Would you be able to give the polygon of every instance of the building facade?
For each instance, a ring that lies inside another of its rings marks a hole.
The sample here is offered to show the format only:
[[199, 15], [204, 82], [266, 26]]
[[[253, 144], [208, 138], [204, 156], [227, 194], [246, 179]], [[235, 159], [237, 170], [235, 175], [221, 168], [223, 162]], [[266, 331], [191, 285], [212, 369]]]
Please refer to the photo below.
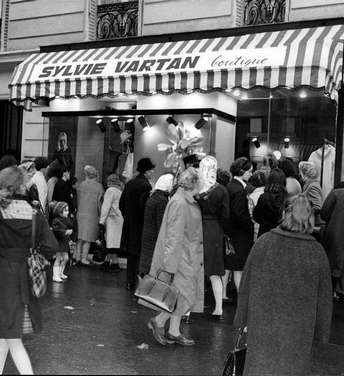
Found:
[[[1, 48], [0, 59], [0, 91], [1, 99], [6, 102], [9, 96], [8, 85], [14, 67], [33, 53], [39, 51], [39, 47], [60, 44], [66, 45], [89, 41], [104, 41], [116, 38], [131, 38], [137, 36], [147, 36], [162, 35], [185, 32], [204, 32], [212, 30], [259, 26], [270, 24], [344, 17], [344, 3], [340, 0], [220, 0], [213, 2], [207, 0], [143, 0], [135, 1], [87, 0], [74, 0], [54, 2], [47, 0], [2, 0]], [[293, 158], [292, 150], [297, 149], [298, 158], [306, 158], [325, 135], [332, 140], [335, 136], [335, 113], [331, 99], [317, 93], [307, 100], [300, 101], [298, 97], [300, 93], [293, 95], [278, 92], [273, 100], [268, 100], [272, 95], [269, 91], [260, 89], [250, 93], [240, 92], [238, 107], [238, 122], [240, 126], [236, 138], [236, 155], [247, 153], [258, 161], [267, 150], [263, 148], [258, 150], [246, 142], [259, 135], [273, 143], [275, 148], [292, 134], [297, 140], [297, 145], [283, 149], [286, 156]], [[49, 147], [49, 120], [42, 118], [42, 112], [51, 110], [45, 100], [32, 105], [31, 111], [23, 111], [22, 118], [16, 114], [17, 123], [22, 123], [21, 159], [32, 158], [38, 155], [47, 155]], [[314, 139], [306, 145], [303, 140], [313, 135]], [[103, 155], [98, 155], [99, 160], [97, 164], [101, 166]], [[320, 109], [319, 116], [314, 116], [314, 109]], [[87, 140], [89, 136], [86, 132], [81, 138]], [[73, 123], [75, 120], [65, 119], [63, 121]], [[95, 140], [94, 145], [98, 144], [100, 140]], [[278, 124], [274, 131], [273, 124]], [[117, 98], [115, 102], [123, 102]]]

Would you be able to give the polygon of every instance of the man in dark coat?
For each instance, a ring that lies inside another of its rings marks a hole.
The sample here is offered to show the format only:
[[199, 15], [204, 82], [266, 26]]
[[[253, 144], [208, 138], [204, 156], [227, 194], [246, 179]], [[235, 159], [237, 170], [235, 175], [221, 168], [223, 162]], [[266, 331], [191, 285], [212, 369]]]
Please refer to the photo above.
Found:
[[138, 161], [137, 170], [139, 174], [125, 185], [119, 204], [119, 208], [124, 219], [121, 242], [121, 248], [127, 255], [127, 287], [131, 292], [136, 288], [137, 278], [141, 249], [141, 243], [144, 215], [145, 204], [152, 187], [149, 181], [152, 175], [155, 166], [149, 158], [143, 158]]

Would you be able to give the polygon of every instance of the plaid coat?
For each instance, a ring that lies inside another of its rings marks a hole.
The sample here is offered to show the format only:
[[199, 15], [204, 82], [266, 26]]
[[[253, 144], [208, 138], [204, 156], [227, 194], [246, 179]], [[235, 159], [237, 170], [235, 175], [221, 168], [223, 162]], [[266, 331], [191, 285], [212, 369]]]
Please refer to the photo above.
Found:
[[[29, 314], [35, 329], [39, 330], [41, 326], [41, 315], [37, 299], [31, 294], [28, 276], [28, 272], [27, 259], [31, 245], [32, 219], [33, 209], [24, 199], [13, 199], [6, 208], [0, 208], [0, 286], [3, 286], [0, 290], [0, 338], [20, 338], [22, 334], [22, 327], [24, 315], [24, 306], [28, 305]], [[58, 251], [58, 245], [55, 238], [49, 228], [48, 224], [43, 215], [38, 214], [37, 219], [37, 229], [36, 240], [40, 243], [42, 252], [46, 257]]]

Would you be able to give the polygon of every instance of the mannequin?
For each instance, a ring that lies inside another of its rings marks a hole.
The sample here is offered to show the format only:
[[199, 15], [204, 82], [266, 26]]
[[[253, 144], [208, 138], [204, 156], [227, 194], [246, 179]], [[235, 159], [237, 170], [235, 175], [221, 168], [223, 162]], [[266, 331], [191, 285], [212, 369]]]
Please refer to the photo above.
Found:
[[201, 160], [199, 169], [200, 185], [200, 193], [198, 198], [198, 202], [201, 208], [202, 212], [203, 244], [204, 252], [204, 264], [205, 274], [210, 279], [215, 300], [215, 308], [212, 314], [212, 318], [218, 320], [222, 320], [222, 308], [223, 286], [221, 277], [225, 274], [224, 265], [224, 256], [223, 252], [224, 246], [224, 230], [223, 226], [228, 217], [229, 207], [229, 203], [228, 194], [226, 188], [216, 182], [217, 160], [211, 156], [206, 156]]
[[[318, 149], [311, 153], [310, 157], [309, 157], [308, 161], [313, 163], [316, 167], [318, 169], [324, 197], [324, 200], [330, 192], [334, 186], [335, 159], [336, 151], [334, 146], [329, 141], [325, 139], [324, 141], [324, 145]], [[322, 177], [321, 174], [321, 169], [322, 171]], [[321, 167], [323, 163], [323, 168]]]

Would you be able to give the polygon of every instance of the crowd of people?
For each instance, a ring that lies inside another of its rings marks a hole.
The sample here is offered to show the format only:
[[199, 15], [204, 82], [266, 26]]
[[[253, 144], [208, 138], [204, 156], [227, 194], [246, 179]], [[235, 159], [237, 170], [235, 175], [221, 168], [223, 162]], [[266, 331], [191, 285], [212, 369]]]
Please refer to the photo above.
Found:
[[[21, 340], [24, 320], [28, 314], [35, 330], [40, 328], [40, 316], [37, 300], [31, 296], [26, 275], [26, 261], [30, 244], [33, 212], [37, 212], [40, 224], [37, 236], [43, 252], [53, 265], [52, 283], [64, 283], [68, 278], [67, 264], [86, 267], [95, 262], [115, 266], [112, 270], [118, 270], [118, 256], [127, 258], [126, 287], [133, 294], [141, 277], [147, 274], [155, 276], [159, 273], [179, 291], [176, 307], [172, 313], [162, 311], [150, 319], [148, 326], [157, 342], [164, 346], [175, 343], [184, 346], [192, 346], [196, 342], [182, 333], [181, 320], [192, 312], [203, 312], [206, 295], [212, 293], [214, 303], [209, 318], [216, 321], [223, 321], [223, 303], [238, 305], [234, 324], [240, 328], [247, 327], [248, 350], [244, 375], [304, 375], [311, 355], [313, 341], [327, 342], [329, 338], [333, 299], [343, 301], [344, 237], [340, 229], [344, 214], [344, 184], [337, 187], [324, 199], [317, 169], [311, 162], [300, 162], [297, 167], [289, 158], [278, 161], [268, 155], [259, 169], [246, 157], [237, 158], [232, 164], [229, 171], [218, 168], [216, 158], [208, 155], [201, 159], [191, 155], [184, 159], [185, 169], [176, 175], [168, 172], [153, 181], [155, 166], [150, 158], [143, 158], [137, 162], [137, 176], [125, 183], [115, 174], [108, 175], [105, 193], [96, 169], [88, 164], [84, 168], [84, 180], [78, 183], [72, 172], [72, 159], [62, 145], [51, 163], [42, 157], [17, 165], [16, 161], [6, 155], [0, 161], [0, 284], [7, 287], [0, 291], [0, 346], [0, 372], [10, 351], [19, 372], [28, 374], [32, 373], [31, 363]], [[238, 293], [228, 289], [229, 280]], [[94, 249], [100, 250], [96, 259]]]

